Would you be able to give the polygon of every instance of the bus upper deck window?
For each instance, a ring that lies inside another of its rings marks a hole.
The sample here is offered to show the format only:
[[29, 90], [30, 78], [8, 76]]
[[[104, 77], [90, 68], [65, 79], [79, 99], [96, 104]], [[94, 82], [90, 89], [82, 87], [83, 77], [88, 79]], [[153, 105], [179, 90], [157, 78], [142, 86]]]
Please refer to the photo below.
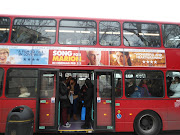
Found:
[[1, 17], [0, 18], [0, 43], [4, 43], [8, 41], [9, 30], [10, 24], [10, 19], [9, 18]]
[[13, 24], [13, 28], [11, 40], [14, 43], [19, 43], [36, 44], [51, 44], [55, 43], [56, 29], [56, 21], [53, 19], [40, 19], [22, 18], [18, 18], [14, 20]]
[[60, 44], [73, 45], [95, 45], [97, 42], [96, 31], [96, 23], [95, 21], [85, 20], [62, 20], [60, 21], [59, 30], [59, 42]]
[[171, 24], [163, 24], [162, 27], [163, 39], [163, 43], [165, 47], [170, 48], [180, 48], [180, 27], [179, 25]]
[[120, 46], [121, 42], [120, 29], [120, 23], [118, 22], [102, 21], [101, 23], [100, 21], [99, 28], [99, 40], [101, 41], [99, 41], [101, 45], [106, 46]]
[[160, 35], [159, 26], [157, 24], [145, 23], [129, 22], [125, 22], [123, 28], [123, 41], [125, 46], [129, 46], [146, 47], [160, 47], [161, 45], [160, 39]]

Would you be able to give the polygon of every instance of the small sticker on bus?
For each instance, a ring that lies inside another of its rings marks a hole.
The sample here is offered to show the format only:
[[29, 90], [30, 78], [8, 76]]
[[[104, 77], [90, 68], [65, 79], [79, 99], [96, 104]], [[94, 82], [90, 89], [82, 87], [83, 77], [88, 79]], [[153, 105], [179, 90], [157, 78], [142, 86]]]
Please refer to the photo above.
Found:
[[40, 100], [40, 103], [46, 103], [46, 100]]
[[174, 104], [175, 108], [176, 108], [180, 107], [180, 100], [176, 100], [176, 102]]
[[97, 97], [97, 103], [100, 103], [101, 101], [101, 97]]
[[45, 129], [45, 126], [39, 126], [39, 129]]
[[121, 119], [122, 117], [122, 115], [120, 114], [118, 114], [116, 115], [117, 119]]
[[52, 97], [51, 99], [51, 103], [55, 103], [55, 97]]

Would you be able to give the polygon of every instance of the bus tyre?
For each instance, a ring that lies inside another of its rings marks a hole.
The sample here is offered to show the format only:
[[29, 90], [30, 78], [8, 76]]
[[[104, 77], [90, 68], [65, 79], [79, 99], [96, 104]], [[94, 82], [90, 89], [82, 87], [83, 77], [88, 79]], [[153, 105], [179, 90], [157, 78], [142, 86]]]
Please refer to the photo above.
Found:
[[139, 135], [159, 135], [157, 134], [161, 131], [162, 125], [161, 120], [157, 113], [156, 113], [152, 111], [144, 111], [140, 113], [136, 116], [136, 117], [134, 121], [134, 128], [135, 132]]

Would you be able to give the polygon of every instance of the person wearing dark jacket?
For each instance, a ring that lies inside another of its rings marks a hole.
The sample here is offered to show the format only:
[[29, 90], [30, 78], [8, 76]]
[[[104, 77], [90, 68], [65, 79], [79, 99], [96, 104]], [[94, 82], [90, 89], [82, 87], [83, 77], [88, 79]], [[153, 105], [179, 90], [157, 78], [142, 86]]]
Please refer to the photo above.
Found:
[[82, 90], [84, 91], [83, 97], [84, 95], [84, 105], [86, 108], [86, 109], [85, 124], [81, 126], [81, 128], [86, 129], [90, 128], [91, 124], [90, 126], [91, 118], [91, 112], [93, 97], [93, 84], [92, 84], [90, 79], [86, 79], [85, 81], [85, 85], [86, 89]]
[[66, 85], [65, 80], [66, 79], [60, 78], [60, 82], [61, 80], [59, 87], [59, 96], [61, 108], [61, 116], [63, 123], [63, 127], [64, 127], [68, 128], [72, 125], [68, 123], [67, 120], [67, 110], [69, 106], [70, 108], [70, 102], [68, 97], [69, 93], [69, 91]]
[[77, 113], [78, 101], [78, 97], [80, 90], [79, 84], [77, 82], [75, 78], [71, 78], [70, 80], [70, 84], [69, 89], [70, 87], [70, 92], [73, 96], [73, 102], [70, 107], [68, 113], [68, 120], [70, 120], [71, 113], [73, 113], [73, 118], [75, 121], [78, 120], [77, 117]]

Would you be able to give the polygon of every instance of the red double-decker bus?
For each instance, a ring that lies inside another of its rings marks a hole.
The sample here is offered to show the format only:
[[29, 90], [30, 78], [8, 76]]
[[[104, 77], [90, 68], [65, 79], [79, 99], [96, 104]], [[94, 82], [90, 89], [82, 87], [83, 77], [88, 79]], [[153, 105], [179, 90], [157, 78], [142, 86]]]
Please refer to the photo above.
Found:
[[[180, 23], [128, 20], [89, 18], [30, 16], [0, 15], [0, 115], [0, 133], [5, 132], [8, 113], [16, 106], [25, 105], [31, 108], [34, 114], [34, 132], [97, 132], [101, 131], [116, 132], [135, 132], [140, 135], [154, 135], [166, 130], [180, 130], [180, 52]], [[73, 101], [67, 115], [71, 126], [65, 127], [61, 126], [62, 118], [62, 114], [60, 90], [60, 82], [59, 78], [73, 78], [78, 86], [77, 92], [73, 97]], [[90, 127], [86, 128], [81, 127], [85, 121], [81, 119], [82, 98], [83, 87], [87, 79], [91, 80], [93, 87], [92, 105], [91, 110], [87, 115], [91, 115]]]

